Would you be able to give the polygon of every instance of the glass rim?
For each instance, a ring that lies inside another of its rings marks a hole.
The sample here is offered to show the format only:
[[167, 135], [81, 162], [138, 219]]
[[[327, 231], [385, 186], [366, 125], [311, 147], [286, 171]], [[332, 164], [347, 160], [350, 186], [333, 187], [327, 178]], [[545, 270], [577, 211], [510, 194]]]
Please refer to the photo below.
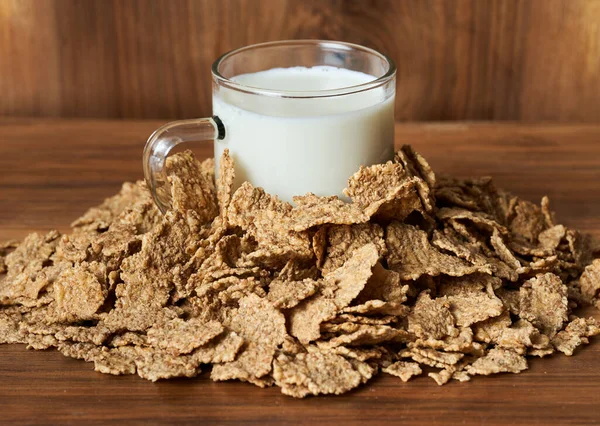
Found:
[[[250, 94], [273, 97], [284, 98], [323, 98], [347, 95], [358, 93], [370, 90], [384, 85], [393, 79], [396, 74], [396, 66], [392, 59], [386, 55], [375, 50], [361, 45], [346, 42], [323, 40], [302, 39], [298, 40], [285, 40], [260, 43], [246, 46], [232, 50], [222, 55], [216, 59], [211, 68], [213, 78], [221, 85], [234, 90]], [[239, 83], [224, 77], [219, 71], [219, 67], [223, 61], [236, 54], [244, 51], [258, 48], [278, 46], [289, 46], [292, 45], [298, 45], [332, 47], [338, 48], [342, 50], [358, 50], [368, 53], [381, 59], [388, 64], [388, 70], [381, 76], [377, 77], [372, 81], [356, 85], [333, 89], [306, 91], [298, 91], [267, 89], [250, 86]]]

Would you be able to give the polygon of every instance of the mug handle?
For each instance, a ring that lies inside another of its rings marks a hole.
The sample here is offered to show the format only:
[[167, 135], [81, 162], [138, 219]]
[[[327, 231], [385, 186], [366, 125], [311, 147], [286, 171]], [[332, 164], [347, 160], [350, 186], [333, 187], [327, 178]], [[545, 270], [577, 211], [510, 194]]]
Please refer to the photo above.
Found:
[[143, 156], [143, 167], [146, 183], [159, 210], [164, 214], [171, 208], [171, 193], [168, 181], [166, 167], [166, 159], [172, 148], [181, 143], [192, 141], [200, 141], [221, 140], [225, 138], [225, 128], [222, 122], [216, 115], [210, 118], [193, 119], [170, 122], [155, 130], [146, 143]]

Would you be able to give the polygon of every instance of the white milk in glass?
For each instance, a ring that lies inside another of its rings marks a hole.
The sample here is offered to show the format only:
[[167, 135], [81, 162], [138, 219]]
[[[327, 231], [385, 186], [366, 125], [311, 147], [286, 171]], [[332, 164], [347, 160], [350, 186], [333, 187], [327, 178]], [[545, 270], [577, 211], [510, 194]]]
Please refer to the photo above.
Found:
[[[236, 165], [236, 187], [246, 180], [287, 201], [292, 201], [293, 196], [312, 192], [318, 195], [337, 195], [341, 197], [349, 177], [362, 165], [371, 165], [393, 159], [394, 115], [394, 97], [385, 94], [383, 87], [352, 94], [320, 98], [290, 98], [262, 96], [221, 88], [213, 96], [213, 111], [224, 123], [226, 130], [225, 140], [215, 141], [215, 157], [218, 161], [224, 149], [228, 147]], [[232, 80], [250, 87], [286, 91], [314, 91], [345, 88], [373, 81], [376, 77], [351, 70], [322, 66], [310, 68], [276, 68], [265, 71], [237, 76]]]

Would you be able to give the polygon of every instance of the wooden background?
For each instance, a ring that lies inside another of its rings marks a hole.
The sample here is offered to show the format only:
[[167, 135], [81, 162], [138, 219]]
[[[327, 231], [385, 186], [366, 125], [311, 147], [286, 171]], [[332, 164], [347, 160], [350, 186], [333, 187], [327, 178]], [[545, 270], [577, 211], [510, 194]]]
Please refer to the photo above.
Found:
[[600, 123], [600, 0], [0, 0], [0, 116], [143, 118], [185, 118], [210, 115], [210, 64], [219, 54], [244, 45], [278, 39], [309, 38], [338, 39], [367, 45], [390, 55], [398, 64], [397, 118], [401, 120], [514, 120]]

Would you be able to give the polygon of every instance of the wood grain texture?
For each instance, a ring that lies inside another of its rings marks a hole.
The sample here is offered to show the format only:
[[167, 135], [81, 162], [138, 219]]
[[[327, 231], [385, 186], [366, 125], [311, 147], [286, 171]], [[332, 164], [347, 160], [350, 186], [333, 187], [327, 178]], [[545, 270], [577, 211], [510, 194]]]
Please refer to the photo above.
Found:
[[[90, 364], [66, 358], [54, 351], [26, 351], [22, 345], [0, 345], [0, 424], [104, 424], [113, 420], [131, 424], [308, 424], [376, 425], [381, 424], [501, 424], [505, 425], [560, 424], [597, 424], [600, 401], [600, 340], [596, 339], [573, 357], [558, 356], [530, 361], [530, 370], [522, 374], [474, 378], [470, 383], [452, 383], [440, 388], [430, 378], [422, 377], [405, 384], [394, 378], [382, 376], [346, 395], [295, 400], [281, 395], [278, 389], [259, 389], [244, 383], [213, 383], [206, 372], [199, 378], [151, 383], [134, 376], [115, 377], [93, 372]], [[0, 240], [23, 237], [33, 230], [44, 231], [54, 227], [67, 231], [69, 222], [88, 208], [117, 191], [122, 181], [141, 178], [141, 153], [144, 141], [150, 132], [161, 123], [156, 121], [56, 120], [3, 119], [0, 126]], [[458, 123], [460, 124], [396, 125], [397, 144], [410, 143], [427, 157], [436, 171], [464, 176], [489, 174], [494, 176], [498, 185], [531, 200], [538, 200], [544, 193], [551, 196], [559, 221], [600, 235], [600, 126], [538, 126]], [[202, 158], [213, 154], [210, 145], [195, 145], [196, 154]], [[589, 314], [600, 319], [599, 311], [589, 310]]]
[[147, 118], [188, 118], [210, 115], [210, 64], [223, 52], [249, 44], [273, 40], [308, 38], [337, 39], [367, 45], [390, 55], [398, 65], [397, 119], [406, 120], [486, 120], [549, 121], [600, 123], [600, 0], [126, 0], [1, 0], [0, 5], [0, 115], [50, 117]]

